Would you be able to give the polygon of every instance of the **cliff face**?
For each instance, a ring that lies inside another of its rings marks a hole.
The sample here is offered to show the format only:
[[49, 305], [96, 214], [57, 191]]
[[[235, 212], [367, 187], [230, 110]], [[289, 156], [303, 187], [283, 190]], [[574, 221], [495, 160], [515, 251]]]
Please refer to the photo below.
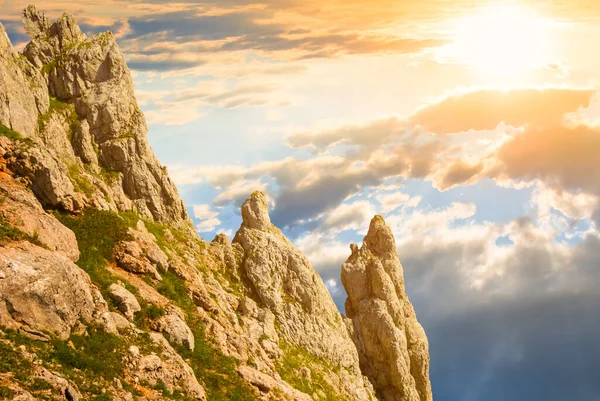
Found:
[[185, 209], [174, 185], [148, 145], [144, 117], [135, 100], [132, 80], [123, 56], [110, 32], [87, 38], [71, 16], [65, 14], [53, 24], [31, 5], [23, 13], [23, 23], [31, 41], [20, 56], [12, 47], [3, 28], [0, 34], [0, 51], [3, 63], [0, 81], [1, 101], [0, 118], [6, 126], [35, 141], [37, 146], [27, 149], [18, 148], [10, 160], [11, 168], [31, 181], [31, 188], [44, 206], [61, 208], [73, 212], [92, 207], [103, 210], [122, 211], [134, 210], [145, 218], [178, 225], [189, 225]]
[[337, 310], [323, 282], [300, 251], [270, 222], [266, 198], [260, 191], [251, 195], [241, 208], [243, 222], [232, 243], [222, 234], [209, 243], [196, 235], [174, 185], [148, 145], [144, 117], [135, 100], [130, 73], [111, 33], [86, 37], [71, 16], [65, 15], [53, 23], [31, 6], [22, 12], [25, 29], [31, 40], [21, 55], [14, 49], [0, 24], [0, 356], [0, 399], [127, 400], [180, 399], [237, 400], [430, 400], [427, 342], [403, 290], [402, 275], [390, 231], [375, 223], [360, 251], [356, 250], [344, 266], [343, 277], [349, 294], [347, 319]]

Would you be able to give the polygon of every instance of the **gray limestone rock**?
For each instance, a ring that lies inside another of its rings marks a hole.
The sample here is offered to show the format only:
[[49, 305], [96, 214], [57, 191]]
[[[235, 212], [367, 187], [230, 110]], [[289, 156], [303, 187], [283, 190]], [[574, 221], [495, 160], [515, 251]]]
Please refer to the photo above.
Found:
[[53, 216], [45, 211], [42, 206], [32, 193], [24, 185], [17, 183], [9, 174], [0, 175], [0, 195], [3, 200], [0, 204], [0, 217], [28, 235], [37, 239], [47, 249], [63, 253], [73, 261], [77, 261], [79, 257], [79, 248], [74, 233], [63, 225]]
[[[72, 142], [75, 153], [87, 164], [96, 165], [122, 174], [122, 190], [133, 201], [141, 201], [155, 220], [170, 222], [177, 225], [191, 226], [187, 213], [174, 185], [148, 145], [146, 135], [147, 129], [143, 114], [137, 104], [134, 94], [133, 82], [124, 57], [118, 46], [112, 33], [108, 32], [88, 37], [82, 33], [72, 16], [65, 14], [52, 25], [45, 16], [33, 7], [28, 7], [23, 14], [23, 21], [31, 41], [24, 50], [24, 54], [31, 64], [47, 73], [48, 88], [52, 96], [74, 106], [79, 126], [74, 129]], [[37, 115], [30, 106], [25, 114], [37, 122]], [[94, 147], [94, 142], [98, 147], [98, 156]], [[32, 104], [30, 100], [22, 104]]]
[[166, 315], [157, 320], [156, 326], [157, 330], [166, 333], [172, 342], [182, 345], [188, 349], [193, 351], [195, 346], [195, 341], [193, 333], [186, 323], [182, 315], [174, 311], [168, 311]]
[[93, 165], [94, 166], [98, 165], [98, 159], [97, 155], [90, 132], [90, 127], [86, 119], [74, 126], [71, 142], [75, 155], [79, 157], [84, 163]]
[[158, 271], [165, 272], [169, 269], [169, 262], [168, 257], [160, 248], [156, 242], [156, 238], [152, 234], [148, 232], [143, 222], [139, 220], [136, 229], [129, 228], [128, 232], [129, 240], [117, 244], [115, 251], [115, 256], [118, 266], [133, 273], [142, 274], [149, 274], [158, 280], [162, 279]]
[[48, 105], [48, 93], [45, 89], [45, 99], [37, 98], [44, 95], [39, 90], [42, 80], [40, 74], [32, 68], [26, 60], [22, 59], [20, 54], [13, 49], [3, 26], [0, 23], [0, 123], [18, 132], [25, 137], [33, 137], [38, 131], [38, 100], [42, 109]]

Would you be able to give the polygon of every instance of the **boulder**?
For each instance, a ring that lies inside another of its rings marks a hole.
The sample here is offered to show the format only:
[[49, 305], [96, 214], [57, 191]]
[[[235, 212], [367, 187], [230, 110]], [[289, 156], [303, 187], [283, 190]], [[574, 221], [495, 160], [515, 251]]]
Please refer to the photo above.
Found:
[[64, 339], [68, 337], [72, 329], [79, 320], [90, 321], [96, 308], [93, 295], [93, 288], [89, 276], [62, 253], [53, 252], [27, 242], [0, 248], [0, 324], [11, 327], [27, 325], [35, 329], [50, 332]]
[[165, 315], [158, 319], [155, 325], [156, 330], [163, 332], [168, 335], [170, 340], [175, 343], [183, 346], [188, 349], [193, 351], [195, 346], [195, 341], [193, 333], [180, 314], [174, 311], [168, 311]]
[[115, 256], [118, 266], [130, 272], [140, 274], [149, 274], [158, 280], [162, 279], [158, 271], [166, 272], [169, 267], [168, 257], [159, 247], [156, 242], [156, 238], [148, 232], [143, 222], [139, 220], [135, 229], [131, 228], [127, 231], [130, 239], [120, 242], [116, 247], [115, 252]]
[[47, 249], [63, 253], [73, 261], [77, 261], [79, 257], [79, 250], [75, 235], [71, 230], [64, 226], [52, 215], [46, 212], [33, 194], [23, 185], [19, 183], [9, 174], [1, 174], [0, 179], [0, 196], [2, 200], [0, 204], [0, 217], [21, 231], [38, 240]]
[[129, 321], [133, 321], [136, 312], [140, 311], [141, 307], [138, 301], [134, 295], [125, 288], [118, 284], [114, 283], [109, 286], [109, 294], [112, 301], [114, 302], [115, 306]]

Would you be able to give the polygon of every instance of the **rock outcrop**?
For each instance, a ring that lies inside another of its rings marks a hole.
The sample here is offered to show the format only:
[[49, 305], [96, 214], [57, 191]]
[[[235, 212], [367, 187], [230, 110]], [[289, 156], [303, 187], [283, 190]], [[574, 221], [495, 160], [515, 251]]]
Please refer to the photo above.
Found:
[[123, 56], [110, 32], [88, 37], [82, 32], [72, 16], [65, 14], [57, 21], [53, 23], [31, 5], [22, 13], [25, 30], [31, 40], [21, 55], [13, 49], [4, 29], [0, 28], [0, 107], [0, 123], [32, 140], [35, 146], [17, 149], [12, 156], [11, 166], [17, 173], [30, 179], [33, 191], [45, 206], [62, 208], [69, 211], [79, 211], [86, 207], [120, 211], [134, 210], [146, 218], [192, 228], [185, 207], [165, 169], [160, 165], [147, 141], [145, 120], [135, 98], [132, 79]]
[[191, 398], [199, 400], [206, 400], [206, 392], [196, 378], [193, 370], [171, 346], [163, 336], [157, 333], [150, 333], [150, 340], [161, 349], [160, 353], [153, 353], [146, 355], [140, 354], [140, 350], [134, 346], [130, 347], [128, 358], [133, 375], [139, 379], [138, 380], [146, 382], [153, 386], [162, 383], [170, 393], [177, 389], [183, 389]]
[[195, 347], [195, 339], [193, 333], [186, 323], [184, 318], [180, 312], [174, 309], [166, 312], [166, 314], [156, 321], [155, 329], [160, 332], [166, 333], [171, 341], [175, 343], [183, 346], [192, 352]]
[[392, 232], [381, 216], [376, 216], [371, 222], [369, 230], [360, 249], [355, 245], [351, 245], [352, 253], [342, 268], [342, 281], [348, 295], [345, 306], [347, 315], [352, 321], [353, 337], [360, 356], [361, 371], [372, 381], [379, 397], [384, 401], [432, 401], [431, 387], [429, 380], [429, 364], [428, 343], [424, 330], [417, 320], [414, 309], [407, 296], [404, 286], [403, 270], [398, 257]]
[[0, 23], [0, 121], [7, 127], [19, 132], [26, 137], [34, 136], [37, 132], [38, 123], [37, 116], [47, 112], [49, 105], [48, 91], [40, 71], [32, 67], [23, 56], [13, 49], [4, 27]]
[[0, 247], [0, 324], [10, 327], [29, 326], [37, 330], [44, 330], [55, 334], [66, 339], [75, 325], [81, 319], [91, 321], [96, 307], [92, 284], [87, 274], [61, 253], [53, 252], [28, 243], [24, 243], [16, 246]]
[[280, 328], [279, 331], [285, 340], [315, 356], [323, 359], [339, 370], [339, 375], [329, 372], [331, 381], [338, 392], [344, 397], [354, 400], [372, 400], [369, 384], [365, 382], [359, 368], [357, 351], [349, 336], [345, 325], [324, 283], [305, 257], [270, 221], [268, 213], [268, 204], [264, 194], [256, 191], [242, 205], [242, 224], [234, 239], [234, 243], [240, 244], [244, 251], [242, 274], [249, 289], [258, 304], [274, 314]]
[[139, 274], [148, 274], [158, 280], [162, 280], [159, 271], [164, 272], [168, 270], [169, 266], [168, 257], [160, 248], [157, 244], [155, 238], [147, 230], [142, 221], [138, 221], [136, 229], [128, 228], [128, 235], [130, 239], [120, 242], [116, 247], [116, 260], [118, 265], [125, 270]]
[[[51, 215], [46, 213], [38, 199], [23, 184], [16, 181], [14, 177], [5, 172], [0, 172], [0, 217], [31, 237], [36, 237], [39, 242], [49, 250], [61, 252], [75, 262], [78, 260], [80, 254], [74, 233], [59, 222]], [[0, 137], [0, 154], [6, 155], [13, 146], [7, 138]], [[6, 160], [0, 156], [0, 168], [6, 168]]]

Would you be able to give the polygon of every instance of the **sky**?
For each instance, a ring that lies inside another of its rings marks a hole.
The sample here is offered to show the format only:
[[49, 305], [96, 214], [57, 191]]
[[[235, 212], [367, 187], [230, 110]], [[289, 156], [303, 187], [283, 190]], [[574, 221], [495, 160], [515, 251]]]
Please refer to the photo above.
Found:
[[[148, 120], [150, 143], [176, 183], [201, 236], [209, 240], [220, 231], [232, 237], [241, 223], [239, 206], [250, 193], [260, 188], [269, 196], [272, 220], [305, 254], [323, 278], [341, 311], [346, 297], [338, 276], [353, 242], [360, 243], [374, 214], [381, 214], [393, 230], [406, 278], [407, 290], [430, 341], [432, 391], [436, 401], [600, 401], [600, 133], [600, 56], [600, 2], [591, 0], [550, 1], [432, 0], [278, 0], [262, 2], [251, 0], [162, 0], [38, 1], [36, 5], [54, 19], [65, 11], [74, 14], [87, 34], [113, 30], [132, 70], [138, 100]], [[21, 0], [0, 0], [0, 18], [16, 48], [22, 48], [27, 40], [20, 23]]]

